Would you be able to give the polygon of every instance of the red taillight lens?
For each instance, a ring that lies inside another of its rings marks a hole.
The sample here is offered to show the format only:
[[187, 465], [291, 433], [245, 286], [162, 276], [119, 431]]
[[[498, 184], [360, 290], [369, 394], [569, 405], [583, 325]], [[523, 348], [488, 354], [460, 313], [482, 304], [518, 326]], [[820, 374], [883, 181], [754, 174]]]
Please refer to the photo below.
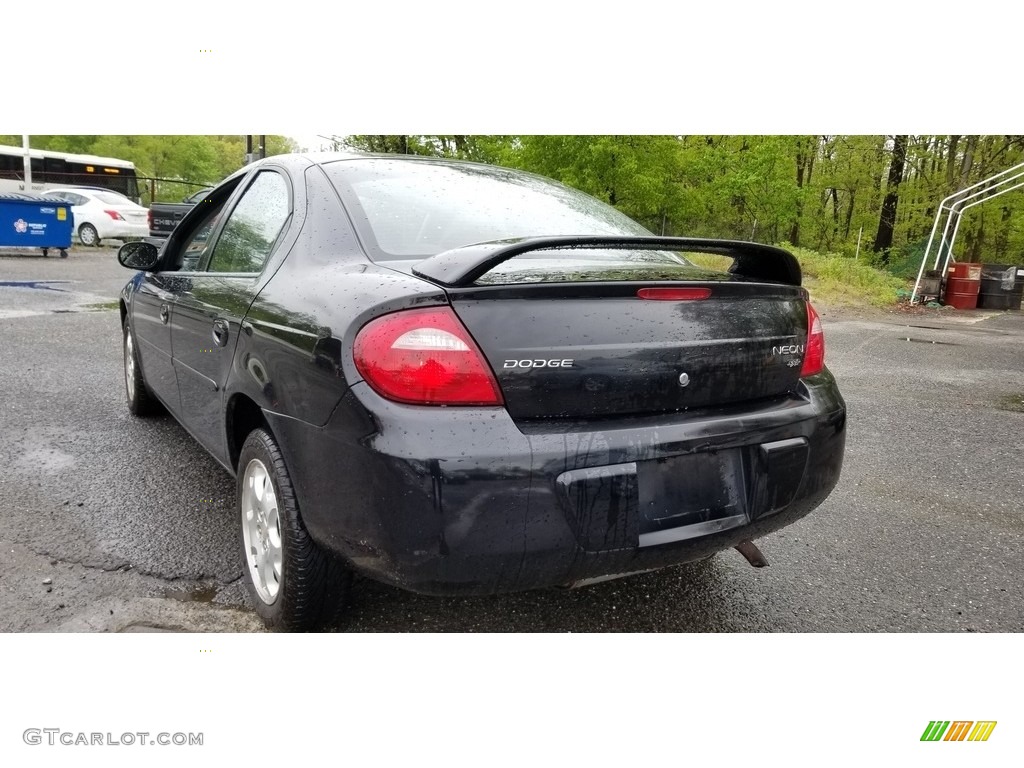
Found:
[[821, 372], [824, 367], [824, 358], [825, 352], [824, 337], [819, 317], [810, 302], [807, 301], [808, 332], [803, 363], [800, 376], [804, 377], [814, 375]]
[[429, 308], [401, 311], [374, 319], [360, 330], [354, 342], [354, 359], [358, 371], [377, 393], [390, 400], [419, 405], [501, 405], [503, 401], [497, 382], [486, 360], [451, 308], [445, 307]]
[[152, 210], [150, 209], [151, 210], [147, 210], [147, 222], [150, 229], [152, 229], [153, 217]]
[[644, 288], [637, 291], [638, 298], [650, 300], [676, 301], [691, 300], [702, 300], [708, 298], [711, 294], [711, 289], [707, 288], [698, 288], [694, 287], [688, 288]]
[[124, 220], [120, 213], [116, 211], [112, 210], [105, 210], [105, 213], [115, 220]]

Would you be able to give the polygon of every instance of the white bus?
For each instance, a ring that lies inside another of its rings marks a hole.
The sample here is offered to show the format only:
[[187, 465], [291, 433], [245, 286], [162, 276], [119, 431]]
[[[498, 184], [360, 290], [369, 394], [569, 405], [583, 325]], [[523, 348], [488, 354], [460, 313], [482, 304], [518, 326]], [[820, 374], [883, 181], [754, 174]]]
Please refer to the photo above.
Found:
[[91, 155], [67, 153], [35, 149], [30, 149], [32, 182], [29, 188], [24, 182], [24, 151], [22, 147], [0, 146], [0, 194], [19, 193], [40, 193], [49, 189], [71, 186], [93, 187], [113, 190], [139, 202], [138, 181], [134, 164], [128, 161]]

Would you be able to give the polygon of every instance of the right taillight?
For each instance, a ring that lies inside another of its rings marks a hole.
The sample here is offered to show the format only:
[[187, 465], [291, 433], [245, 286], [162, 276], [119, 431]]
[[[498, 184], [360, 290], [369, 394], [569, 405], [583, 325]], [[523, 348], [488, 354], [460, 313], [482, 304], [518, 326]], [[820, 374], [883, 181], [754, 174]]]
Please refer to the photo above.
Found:
[[804, 358], [800, 376], [804, 377], [814, 375], [821, 372], [824, 367], [824, 358], [825, 352], [824, 337], [819, 316], [809, 301], [805, 303], [807, 308], [808, 330]]
[[356, 368], [372, 389], [389, 400], [416, 405], [502, 405], [503, 397], [489, 365], [474, 341], [450, 307], [430, 307], [396, 312], [376, 318], [365, 325], [356, 336], [353, 351]]

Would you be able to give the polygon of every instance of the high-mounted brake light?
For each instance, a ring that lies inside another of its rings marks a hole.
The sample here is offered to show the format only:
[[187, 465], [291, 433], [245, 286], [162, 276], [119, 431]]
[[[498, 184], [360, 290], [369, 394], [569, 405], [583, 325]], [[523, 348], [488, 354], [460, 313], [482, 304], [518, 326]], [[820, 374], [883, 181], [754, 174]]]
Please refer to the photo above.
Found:
[[120, 213], [114, 210], [108, 210], [103, 211], [108, 215], [115, 220], [124, 220]]
[[637, 295], [639, 299], [670, 301], [701, 300], [710, 297], [711, 293], [711, 288], [692, 287], [686, 288], [653, 287], [655, 288], [642, 288], [637, 291]]
[[800, 374], [801, 378], [817, 374], [823, 370], [825, 353], [824, 336], [819, 317], [810, 302], [807, 302], [808, 332], [803, 363]]
[[483, 355], [452, 309], [447, 306], [401, 311], [379, 317], [366, 324], [356, 336], [353, 351], [356, 367], [371, 388], [383, 397], [398, 402], [421, 405], [502, 405], [503, 399], [495, 377]]

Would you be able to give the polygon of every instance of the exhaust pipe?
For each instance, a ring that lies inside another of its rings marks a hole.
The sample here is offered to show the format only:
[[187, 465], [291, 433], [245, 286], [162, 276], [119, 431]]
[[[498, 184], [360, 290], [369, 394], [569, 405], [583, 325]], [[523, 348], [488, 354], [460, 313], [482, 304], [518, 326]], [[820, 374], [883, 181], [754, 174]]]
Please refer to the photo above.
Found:
[[756, 568], [766, 567], [770, 565], [762, 553], [754, 543], [750, 540], [746, 540], [736, 545], [735, 549], [743, 555], [750, 565]]

